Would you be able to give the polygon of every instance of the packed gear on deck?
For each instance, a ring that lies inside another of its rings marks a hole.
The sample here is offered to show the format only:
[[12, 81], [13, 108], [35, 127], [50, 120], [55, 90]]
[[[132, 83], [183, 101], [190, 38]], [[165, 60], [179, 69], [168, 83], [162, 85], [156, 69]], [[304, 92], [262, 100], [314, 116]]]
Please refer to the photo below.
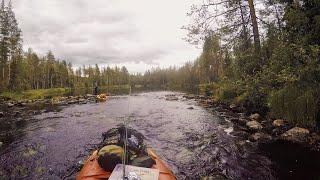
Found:
[[123, 126], [119, 126], [121, 127], [111, 129], [103, 134], [103, 140], [96, 151], [91, 155], [85, 163], [84, 166], [78, 175], [76, 180], [80, 180], [84, 179], [87, 180], [104, 179], [108, 179], [115, 167], [118, 167], [122, 162], [124, 154], [124, 148], [125, 138], [124, 134], [127, 133], [127, 152], [127, 158], [125, 164], [131, 166], [145, 168], [150, 168], [158, 171], [159, 176], [158, 180], [174, 180], [176, 179], [173, 174], [151, 149], [147, 148], [144, 143], [144, 139], [143, 135], [135, 130], [128, 128], [127, 129]]

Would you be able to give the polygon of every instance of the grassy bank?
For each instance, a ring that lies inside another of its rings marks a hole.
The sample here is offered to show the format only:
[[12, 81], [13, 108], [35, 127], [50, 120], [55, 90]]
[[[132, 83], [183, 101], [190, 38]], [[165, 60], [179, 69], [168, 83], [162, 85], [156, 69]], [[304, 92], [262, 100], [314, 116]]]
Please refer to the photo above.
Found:
[[17, 92], [4, 92], [0, 94], [0, 96], [6, 99], [16, 100], [16, 101], [24, 99], [31, 100], [36, 99], [40, 99], [51, 98], [59, 96], [65, 96], [71, 93], [69, 88], [53, 88], [51, 89], [47, 89], [29, 90]]
[[200, 94], [210, 96], [216, 101], [231, 105], [232, 104], [245, 108], [248, 113], [258, 113], [264, 116], [267, 116], [272, 119], [284, 119], [295, 125], [314, 127], [319, 119], [319, 107], [317, 104], [317, 98], [319, 95], [317, 88], [313, 89], [309, 87], [307, 88], [291, 86], [280, 89], [264, 89], [260, 87], [254, 88], [253, 87], [226, 81], [220, 81], [220, 82], [208, 84], [203, 84], [199, 85]]
[[[0, 93], [0, 97], [17, 101], [22, 100], [23, 100], [46, 99], [56, 97], [68, 96], [73, 95], [75, 96], [80, 95], [93, 94], [93, 87], [77, 87], [73, 88], [59, 88], [45, 89], [31, 90], [12, 92], [4, 92]], [[128, 85], [115, 85], [113, 86], [100, 86], [98, 89], [98, 93], [108, 93], [112, 95], [119, 95], [128, 94], [130, 91], [130, 86]], [[141, 85], [137, 85], [131, 90], [134, 91], [142, 91], [144, 90], [142, 86]]]

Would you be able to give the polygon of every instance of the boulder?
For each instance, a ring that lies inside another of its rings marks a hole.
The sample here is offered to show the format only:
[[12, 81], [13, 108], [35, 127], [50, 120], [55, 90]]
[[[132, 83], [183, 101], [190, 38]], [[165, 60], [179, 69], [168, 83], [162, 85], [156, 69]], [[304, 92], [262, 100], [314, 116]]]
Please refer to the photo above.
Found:
[[237, 106], [238, 105], [232, 104], [228, 107], [231, 109], [235, 109]]
[[2, 147], [4, 143], [0, 141], [0, 149]]
[[0, 118], [4, 116], [4, 113], [2, 112], [0, 112]]
[[233, 119], [229, 120], [235, 124], [243, 126], [245, 126], [247, 122], [247, 120], [242, 118], [231, 118]]
[[179, 98], [174, 96], [170, 96], [166, 97], [166, 100], [169, 101], [175, 101], [179, 100]]
[[186, 109], [191, 109], [189, 110], [195, 109], [193, 107], [189, 107]]
[[317, 133], [311, 133], [308, 137], [308, 143], [313, 146], [317, 146], [318, 143], [320, 146], [319, 142], [320, 144], [320, 135]]
[[189, 99], [194, 99], [196, 97], [193, 95], [183, 95], [184, 98]]
[[272, 124], [273, 124], [274, 127], [281, 127], [285, 125], [285, 121], [281, 119], [276, 119], [278, 120], [274, 120]]
[[309, 133], [310, 133], [308, 129], [297, 127], [295, 127], [287, 131], [281, 135], [281, 139], [288, 141], [299, 142], [303, 141]]
[[85, 99], [79, 99], [79, 104], [87, 104], [87, 100]]
[[248, 117], [252, 120], [258, 121], [262, 119], [261, 118], [260, 114], [256, 113], [254, 114], [252, 114]]
[[15, 104], [8, 102], [10, 103], [7, 103], [8, 108], [9, 107], [13, 107], [14, 105]]
[[262, 141], [267, 141], [272, 139], [270, 135], [263, 133], [258, 132], [253, 134], [249, 137], [249, 139], [251, 142]]
[[246, 125], [250, 130], [255, 131], [261, 130], [263, 128], [261, 124], [259, 122], [255, 121], [250, 121], [246, 123]]
[[87, 94], [86, 97], [90, 97], [88, 98], [93, 97], [95, 96], [91, 94]]

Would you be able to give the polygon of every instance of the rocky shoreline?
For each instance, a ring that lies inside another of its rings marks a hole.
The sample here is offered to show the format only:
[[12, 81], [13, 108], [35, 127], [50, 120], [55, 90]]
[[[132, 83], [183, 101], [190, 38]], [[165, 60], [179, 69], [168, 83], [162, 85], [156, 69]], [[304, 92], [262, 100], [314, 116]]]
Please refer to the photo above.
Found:
[[295, 126], [284, 120], [280, 119], [271, 119], [267, 117], [263, 117], [256, 113], [252, 114], [248, 114], [245, 109], [232, 105], [223, 104], [215, 101], [209, 97], [198, 95], [183, 95], [183, 99], [191, 99], [196, 101], [199, 105], [216, 114], [221, 118], [233, 124], [232, 132], [226, 133], [232, 136], [240, 138], [239, 145], [243, 146], [251, 144], [251, 147], [256, 147], [270, 159], [273, 165], [274, 172], [274, 176], [280, 179], [298, 179], [319, 178], [320, 158], [320, 133], [315, 129], [299, 127]]
[[200, 95], [193, 95], [189, 94], [187, 95], [183, 95], [183, 98], [188, 99], [192, 99], [198, 102], [199, 105], [205, 108], [210, 109], [214, 111], [219, 113], [219, 116], [233, 123], [236, 130], [230, 134], [232, 135], [241, 136], [252, 142], [263, 143], [268, 143], [276, 141], [280, 141], [292, 143], [301, 145], [309, 148], [313, 151], [320, 152], [320, 133], [316, 131], [301, 127], [297, 127], [291, 124], [287, 121], [280, 119], [272, 119], [264, 118], [257, 113], [246, 115], [245, 109], [232, 104], [233, 105], [227, 105], [222, 103], [216, 102], [211, 98]]

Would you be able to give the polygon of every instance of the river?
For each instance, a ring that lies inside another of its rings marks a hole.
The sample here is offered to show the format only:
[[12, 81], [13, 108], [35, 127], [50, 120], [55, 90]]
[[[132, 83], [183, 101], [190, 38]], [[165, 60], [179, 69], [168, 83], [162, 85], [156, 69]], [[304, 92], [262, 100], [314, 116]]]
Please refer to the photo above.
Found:
[[[276, 179], [271, 160], [260, 151], [257, 145], [233, 134], [233, 124], [218, 112], [212, 109], [206, 109], [198, 105], [196, 101], [184, 99], [180, 93], [168, 92], [150, 92], [137, 94], [130, 96], [118, 96], [112, 97], [105, 103], [93, 103], [61, 107], [49, 112], [25, 118], [13, 133], [14, 138], [11, 143], [2, 149], [0, 156], [0, 176], [6, 179], [61, 179], [69, 174], [71, 179], [75, 177], [75, 173], [71, 173], [77, 163], [84, 160], [90, 153], [93, 147], [101, 141], [101, 134], [123, 122], [124, 119], [131, 115], [129, 126], [144, 134], [147, 142], [168, 165], [179, 179], [200, 179], [200, 177], [211, 176], [216, 178], [237, 179]], [[172, 101], [166, 100], [166, 95], [173, 94], [180, 100]]]

